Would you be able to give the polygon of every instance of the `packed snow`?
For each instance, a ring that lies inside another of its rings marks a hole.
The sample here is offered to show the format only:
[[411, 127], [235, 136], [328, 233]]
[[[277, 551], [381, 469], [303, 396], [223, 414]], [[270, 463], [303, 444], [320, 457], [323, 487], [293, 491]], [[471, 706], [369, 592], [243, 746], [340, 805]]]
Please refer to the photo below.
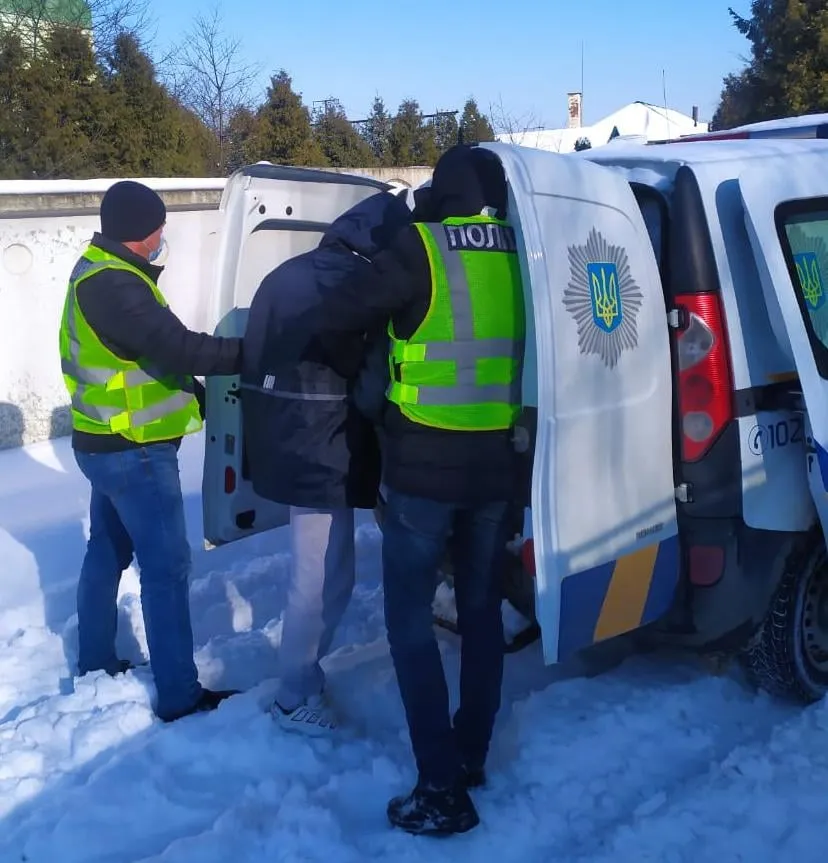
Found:
[[[489, 765], [490, 787], [474, 793], [483, 824], [469, 834], [441, 841], [394, 832], [386, 823], [387, 798], [408, 789], [415, 780], [405, 723], [384, 635], [379, 564], [380, 535], [367, 513], [358, 527], [359, 584], [327, 667], [331, 695], [345, 722], [341, 739], [334, 742], [286, 735], [266, 712], [272, 694], [289, 562], [283, 529], [209, 552], [202, 549], [200, 507], [201, 439], [188, 439], [182, 448], [182, 474], [194, 559], [191, 597], [199, 667], [203, 684], [246, 690], [216, 710], [165, 727], [151, 712], [152, 678], [146, 666], [115, 680], [103, 674], [73, 679], [77, 638], [74, 591], [86, 537], [88, 490], [65, 441], [0, 453], [0, 644], [0, 862], [5, 863], [280, 863], [356, 863], [384, 859], [400, 863], [579, 861], [753, 861], [822, 861], [828, 832], [828, 712], [823, 703], [803, 711], [749, 690], [735, 672], [715, 677], [698, 661], [664, 654], [633, 658], [598, 676], [585, 677], [583, 666], [544, 668], [537, 645], [508, 657], [503, 703]], [[120, 599], [120, 653], [133, 661], [146, 658], [136, 574], [130, 570], [123, 581]], [[441, 629], [439, 636], [452, 683], [456, 686], [458, 639]]]

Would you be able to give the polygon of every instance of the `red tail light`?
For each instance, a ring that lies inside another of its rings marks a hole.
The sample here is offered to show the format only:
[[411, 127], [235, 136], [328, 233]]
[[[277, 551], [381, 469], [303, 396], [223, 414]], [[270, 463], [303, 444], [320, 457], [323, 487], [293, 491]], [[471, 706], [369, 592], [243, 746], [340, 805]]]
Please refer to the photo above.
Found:
[[690, 583], [697, 586], [712, 586], [719, 582], [724, 574], [725, 558], [724, 548], [716, 546], [691, 546], [689, 550], [688, 569]]
[[521, 561], [524, 569], [533, 579], [536, 575], [536, 565], [534, 553], [534, 546], [533, 539], [529, 538], [522, 545], [520, 551]]
[[224, 489], [226, 494], [230, 494], [234, 492], [236, 488], [236, 475], [234, 469], [228, 465], [225, 469], [224, 480]]
[[733, 417], [733, 398], [729, 351], [725, 336], [723, 316], [718, 294], [704, 293], [678, 296], [675, 304], [686, 311], [685, 327], [678, 332], [678, 355], [679, 373], [678, 396], [681, 425], [682, 457], [684, 461], [693, 462], [703, 457]]

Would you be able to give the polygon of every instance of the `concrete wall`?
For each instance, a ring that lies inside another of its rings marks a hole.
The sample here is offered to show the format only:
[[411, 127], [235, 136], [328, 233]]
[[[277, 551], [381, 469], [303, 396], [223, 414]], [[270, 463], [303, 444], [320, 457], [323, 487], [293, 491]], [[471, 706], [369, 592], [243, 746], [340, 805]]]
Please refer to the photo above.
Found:
[[[82, 181], [0, 181], [0, 401], [0, 450], [67, 434], [71, 428], [67, 396], [60, 372], [57, 336], [69, 273], [97, 227], [100, 199], [113, 180]], [[222, 179], [143, 179], [164, 197], [169, 212], [166, 233], [171, 253], [161, 285], [173, 309], [186, 325], [197, 330], [210, 329], [199, 298], [210, 283], [220, 221], [218, 206], [224, 183]], [[429, 168], [390, 168], [353, 171], [414, 189], [432, 175]]]

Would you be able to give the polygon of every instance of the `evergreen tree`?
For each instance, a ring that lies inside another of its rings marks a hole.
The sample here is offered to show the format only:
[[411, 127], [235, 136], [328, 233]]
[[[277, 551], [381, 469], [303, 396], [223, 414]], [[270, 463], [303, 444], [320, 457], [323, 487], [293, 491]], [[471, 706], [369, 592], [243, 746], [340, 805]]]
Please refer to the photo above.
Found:
[[228, 174], [248, 165], [263, 159], [264, 147], [261, 141], [261, 132], [262, 122], [253, 110], [245, 107], [236, 110], [229, 118], [227, 130], [228, 143], [227, 166]]
[[95, 59], [89, 42], [75, 28], [54, 27], [44, 36], [38, 54], [32, 55], [16, 36], [6, 34], [0, 54], [0, 74], [2, 78], [4, 113], [0, 126], [0, 168], [4, 176], [23, 178], [89, 177], [95, 174], [100, 115], [106, 112], [105, 93], [97, 77]]
[[725, 80], [720, 103], [711, 125], [719, 130], [747, 123], [807, 113], [828, 112], [828, 7], [824, 0], [752, 0], [750, 17], [744, 17], [729, 9], [735, 25], [751, 44], [750, 63], [741, 73], [729, 75]]
[[271, 78], [266, 101], [257, 114], [260, 121], [258, 140], [259, 158], [285, 165], [312, 166], [325, 166], [329, 163], [312, 133], [310, 112], [303, 103], [301, 96], [293, 90], [291, 77], [286, 71], [282, 70]]
[[415, 149], [414, 154], [414, 165], [423, 166], [434, 166], [442, 153], [438, 137], [438, 125], [432, 120], [422, 124]]
[[495, 134], [489, 119], [484, 115], [480, 113], [478, 106], [474, 98], [470, 97], [465, 103], [460, 122], [460, 129], [464, 143], [471, 144], [495, 140]]
[[433, 129], [433, 136], [438, 154], [441, 154], [451, 147], [458, 143], [459, 135], [459, 124], [454, 114], [442, 114], [435, 118], [432, 123]]
[[157, 80], [152, 62], [141, 50], [137, 40], [125, 33], [116, 40], [113, 53], [110, 85], [112, 137], [115, 147], [112, 156], [114, 162], [108, 169], [114, 171], [117, 165], [125, 175], [149, 176], [155, 174], [163, 160], [163, 151], [168, 144], [173, 130], [170, 120], [169, 99], [166, 92]]
[[112, 73], [109, 80], [110, 110], [108, 119], [110, 126], [109, 135], [115, 146], [109, 154], [111, 162], [107, 167], [107, 172], [142, 176], [199, 176], [216, 173], [215, 165], [210, 164], [211, 138], [205, 127], [193, 115], [172, 98], [157, 78], [154, 65], [133, 36], [123, 33], [115, 42], [112, 60]]
[[27, 54], [18, 35], [12, 32], [0, 32], [0, 177], [8, 179], [17, 179], [23, 177], [19, 154], [25, 149], [24, 136], [25, 132], [22, 119], [23, 107], [23, 81], [28, 62]]
[[27, 71], [31, 101], [28, 107], [26, 121], [32, 133], [30, 144], [20, 157], [29, 167], [28, 175], [43, 177], [89, 177], [97, 168], [95, 140], [99, 131], [97, 119], [106, 112], [105, 93], [98, 79], [96, 64], [90, 41], [74, 28], [55, 27], [43, 37], [42, 51], [33, 59]]
[[336, 167], [368, 167], [376, 163], [370, 147], [354, 128], [340, 105], [337, 101], [317, 114], [314, 132], [315, 138], [329, 164]]
[[433, 123], [424, 124], [422, 113], [417, 100], [409, 99], [402, 102], [392, 123], [389, 139], [389, 162], [396, 167], [434, 165], [440, 153], [436, 142]]
[[393, 121], [385, 106], [383, 99], [376, 95], [372, 108], [363, 129], [363, 135], [372, 152], [377, 164], [388, 165], [390, 156], [389, 150], [390, 142], [390, 137]]
[[392, 164], [398, 166], [408, 166], [416, 164], [415, 152], [422, 135], [422, 117], [417, 100], [405, 100], [401, 104], [392, 122], [389, 137], [388, 155]]

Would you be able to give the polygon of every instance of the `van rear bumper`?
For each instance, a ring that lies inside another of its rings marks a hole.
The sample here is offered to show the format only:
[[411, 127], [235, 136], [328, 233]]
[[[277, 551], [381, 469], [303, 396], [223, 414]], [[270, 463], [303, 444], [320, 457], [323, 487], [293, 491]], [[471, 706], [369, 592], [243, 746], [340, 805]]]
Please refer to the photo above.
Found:
[[682, 553], [681, 577], [673, 609], [656, 627], [659, 641], [700, 651], [730, 651], [742, 647], [763, 620], [794, 545], [803, 533], [761, 531], [749, 527], [740, 519], [693, 519], [684, 517], [680, 522]]

